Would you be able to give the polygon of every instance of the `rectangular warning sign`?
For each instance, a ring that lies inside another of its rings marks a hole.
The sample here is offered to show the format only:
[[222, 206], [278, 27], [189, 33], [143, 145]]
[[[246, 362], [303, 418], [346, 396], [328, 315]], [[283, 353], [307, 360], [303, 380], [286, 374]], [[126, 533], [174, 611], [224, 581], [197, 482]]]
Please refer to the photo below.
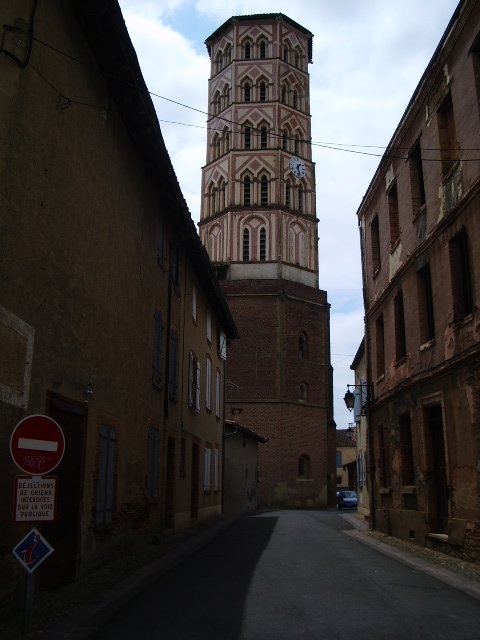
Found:
[[57, 486], [57, 477], [38, 477], [18, 476], [15, 480], [14, 522], [38, 522], [53, 521], [55, 518], [55, 513]]

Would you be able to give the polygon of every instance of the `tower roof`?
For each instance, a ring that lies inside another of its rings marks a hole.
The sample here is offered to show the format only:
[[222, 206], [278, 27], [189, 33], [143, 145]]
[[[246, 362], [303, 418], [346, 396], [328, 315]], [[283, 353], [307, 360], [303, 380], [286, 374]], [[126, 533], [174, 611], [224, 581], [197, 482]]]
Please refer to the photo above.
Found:
[[308, 59], [309, 63], [312, 63], [312, 48], [313, 34], [308, 30], [284, 14], [280, 13], [266, 13], [262, 14], [256, 14], [233, 16], [226, 21], [209, 36], [205, 41], [209, 55], [211, 57], [211, 44], [228, 26], [232, 25], [236, 22], [241, 21], [267, 20], [276, 19], [283, 20], [307, 36], [308, 44]]

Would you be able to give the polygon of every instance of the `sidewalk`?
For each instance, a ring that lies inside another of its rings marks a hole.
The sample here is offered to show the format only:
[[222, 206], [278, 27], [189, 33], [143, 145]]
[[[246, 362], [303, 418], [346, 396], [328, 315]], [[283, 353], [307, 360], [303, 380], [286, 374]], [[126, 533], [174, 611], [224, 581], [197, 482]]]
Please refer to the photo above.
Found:
[[355, 528], [343, 532], [358, 541], [375, 549], [380, 552], [429, 575], [461, 591], [470, 596], [480, 600], [480, 566], [475, 565], [433, 550], [386, 535], [377, 531], [371, 531], [363, 519], [356, 513], [340, 514], [340, 516]]
[[[157, 545], [126, 555], [123, 563], [105, 568], [58, 591], [38, 594], [35, 599], [34, 627], [29, 635], [21, 635], [21, 620], [19, 616], [11, 618], [7, 624], [0, 624], [0, 640], [86, 640], [98, 626], [132, 598], [141, 593], [160, 576], [187, 558], [235, 523], [242, 514], [232, 516], [221, 516], [214, 521], [204, 523], [193, 530], [179, 533], [172, 532], [164, 535]], [[354, 512], [348, 513], [337, 513], [353, 528], [342, 531], [348, 536], [418, 570], [426, 573], [480, 601], [480, 567], [410, 543], [370, 530], [364, 520]]]

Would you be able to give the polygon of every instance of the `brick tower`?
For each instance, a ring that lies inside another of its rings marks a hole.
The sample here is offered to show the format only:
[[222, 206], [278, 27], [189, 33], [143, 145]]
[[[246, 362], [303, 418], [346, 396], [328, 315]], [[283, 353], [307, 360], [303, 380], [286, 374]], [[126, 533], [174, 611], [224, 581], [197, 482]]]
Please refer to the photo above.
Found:
[[260, 447], [258, 497], [260, 506], [308, 507], [321, 508], [334, 504], [335, 478], [335, 429], [332, 406], [332, 377], [329, 336], [329, 305], [326, 292], [318, 289], [318, 221], [316, 215], [314, 166], [312, 162], [308, 63], [312, 61], [312, 33], [281, 13], [231, 17], [206, 40], [211, 62], [207, 153], [202, 175], [202, 201], [199, 234], [214, 264], [241, 336], [229, 349], [225, 406], [238, 421], [269, 437], [269, 442]]

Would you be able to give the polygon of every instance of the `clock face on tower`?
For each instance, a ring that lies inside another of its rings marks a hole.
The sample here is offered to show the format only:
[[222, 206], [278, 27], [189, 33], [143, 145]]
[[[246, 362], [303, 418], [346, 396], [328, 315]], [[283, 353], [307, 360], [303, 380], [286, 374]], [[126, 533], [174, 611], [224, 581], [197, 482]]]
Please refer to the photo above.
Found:
[[293, 174], [296, 178], [300, 178], [305, 177], [306, 173], [306, 169], [304, 161], [295, 156], [290, 159], [290, 168]]

